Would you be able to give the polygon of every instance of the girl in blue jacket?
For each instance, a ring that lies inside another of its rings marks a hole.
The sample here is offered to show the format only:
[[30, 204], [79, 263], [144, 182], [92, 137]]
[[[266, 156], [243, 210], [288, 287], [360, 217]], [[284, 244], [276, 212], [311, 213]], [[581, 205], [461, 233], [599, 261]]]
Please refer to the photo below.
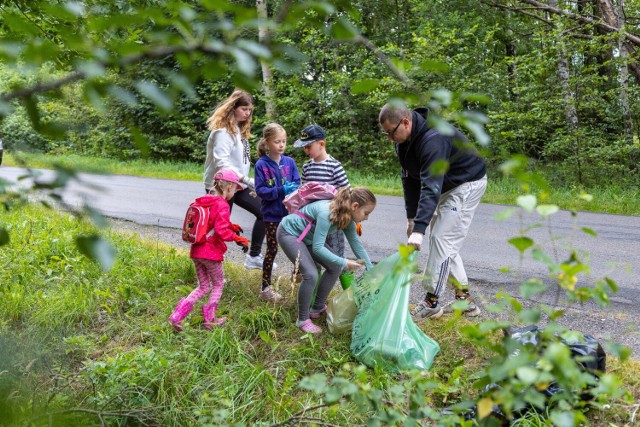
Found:
[[288, 213], [283, 203], [284, 198], [298, 187], [300, 183], [300, 177], [295, 161], [291, 158], [283, 154], [286, 147], [286, 131], [280, 124], [271, 123], [264, 126], [262, 139], [258, 143], [257, 150], [260, 157], [255, 166], [255, 190], [261, 201], [261, 212], [263, 216], [267, 244], [267, 248], [262, 271], [262, 290], [260, 294], [260, 298], [271, 301], [278, 301], [283, 297], [271, 287], [271, 280], [273, 264], [278, 251], [278, 244], [276, 238], [276, 231], [281, 221]]

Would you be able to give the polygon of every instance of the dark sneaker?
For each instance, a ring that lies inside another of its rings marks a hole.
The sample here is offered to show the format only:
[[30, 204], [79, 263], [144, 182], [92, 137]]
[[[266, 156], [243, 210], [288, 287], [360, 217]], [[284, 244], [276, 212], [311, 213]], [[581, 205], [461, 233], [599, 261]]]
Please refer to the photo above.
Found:
[[424, 301], [422, 301], [413, 308], [410, 313], [414, 321], [417, 322], [423, 319], [427, 318], [431, 318], [435, 319], [441, 317], [443, 313], [443, 309], [439, 306], [433, 307]]
[[[443, 306], [443, 310], [444, 314], [451, 314], [455, 312], [457, 307], [461, 314], [467, 317], [475, 317], [481, 314], [481, 310], [470, 296], [466, 295], [467, 296], [456, 296], [454, 300], [449, 302]], [[460, 304], [456, 304], [456, 308], [453, 307], [453, 304], [457, 302]]]

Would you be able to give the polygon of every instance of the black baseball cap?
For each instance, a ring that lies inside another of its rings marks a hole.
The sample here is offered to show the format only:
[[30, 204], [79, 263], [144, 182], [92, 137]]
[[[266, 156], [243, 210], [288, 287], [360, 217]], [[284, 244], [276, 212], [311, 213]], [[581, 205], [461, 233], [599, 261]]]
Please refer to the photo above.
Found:
[[294, 142], [294, 148], [302, 148], [307, 145], [313, 142], [326, 139], [326, 134], [324, 130], [321, 126], [317, 125], [309, 125], [302, 130], [301, 134], [299, 139]]

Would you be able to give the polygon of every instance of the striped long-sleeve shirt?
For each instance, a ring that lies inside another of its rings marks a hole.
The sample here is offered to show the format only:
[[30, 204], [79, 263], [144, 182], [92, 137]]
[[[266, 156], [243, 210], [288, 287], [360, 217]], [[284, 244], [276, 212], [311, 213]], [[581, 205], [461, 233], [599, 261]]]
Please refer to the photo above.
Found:
[[319, 162], [315, 162], [311, 159], [303, 164], [302, 169], [301, 179], [303, 183], [310, 182], [318, 182], [327, 183], [333, 186], [337, 189], [350, 185], [342, 164], [330, 155], [329, 154], [326, 160]]

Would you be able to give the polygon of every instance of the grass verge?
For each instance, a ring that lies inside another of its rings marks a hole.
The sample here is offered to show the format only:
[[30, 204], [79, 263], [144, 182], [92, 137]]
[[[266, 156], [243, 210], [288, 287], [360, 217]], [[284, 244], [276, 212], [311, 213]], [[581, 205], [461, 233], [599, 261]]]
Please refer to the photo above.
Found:
[[[529, 193], [537, 195], [541, 203], [558, 205], [561, 209], [628, 215], [640, 215], [640, 191], [636, 188], [602, 187], [586, 188], [557, 186], [549, 189], [542, 189], [535, 186], [524, 187], [515, 179], [502, 177], [491, 171], [486, 193], [483, 198], [484, 203], [515, 205], [518, 196]], [[59, 156], [25, 153], [20, 153], [18, 157], [12, 153], [5, 153], [5, 164], [16, 166], [22, 163], [35, 168], [50, 168], [55, 162], [81, 171], [93, 173], [109, 173], [182, 180], [202, 181], [202, 165], [191, 163], [176, 163], [144, 160], [120, 161], [109, 159], [70, 155]], [[348, 175], [353, 186], [366, 186], [376, 194], [383, 195], [402, 196], [401, 182], [397, 176], [363, 174], [356, 170], [348, 170]]]
[[[187, 253], [159, 243], [141, 241], [136, 237], [109, 231], [104, 233], [117, 249], [117, 262], [107, 274], [75, 250], [74, 236], [95, 233], [94, 228], [70, 216], [31, 207], [11, 210], [1, 218], [12, 239], [0, 254], [0, 425], [92, 425], [102, 422], [107, 425], [268, 425], [282, 423], [301, 411], [319, 405], [312, 416], [326, 425], [363, 425], [372, 412], [355, 403], [329, 404], [314, 393], [299, 386], [302, 379], [311, 375], [340, 376], [370, 389], [378, 390], [380, 403], [397, 399], [409, 405], [398, 391], [410, 380], [407, 374], [393, 375], [374, 369], [361, 368], [350, 353], [350, 335], [334, 336], [326, 332], [316, 337], [302, 334], [293, 324], [296, 314], [294, 287], [282, 281], [280, 291], [289, 297], [283, 305], [267, 305], [256, 298], [261, 275], [226, 262], [226, 284], [218, 313], [229, 318], [225, 326], [209, 332], [202, 327], [201, 302], [187, 320], [184, 333], [175, 334], [166, 321], [177, 301], [194, 289], [197, 280]], [[436, 411], [473, 394], [474, 374], [485, 365], [490, 356], [487, 349], [478, 347], [458, 331], [467, 323], [462, 320], [430, 322], [428, 334], [439, 342], [442, 350], [430, 371], [419, 374], [420, 383], [430, 384], [418, 404], [432, 407]], [[588, 417], [594, 426], [623, 425], [628, 419], [628, 402], [611, 402], [611, 409], [591, 410]], [[640, 369], [637, 362], [617, 363], [614, 358], [609, 364], [637, 400], [640, 395]]]

